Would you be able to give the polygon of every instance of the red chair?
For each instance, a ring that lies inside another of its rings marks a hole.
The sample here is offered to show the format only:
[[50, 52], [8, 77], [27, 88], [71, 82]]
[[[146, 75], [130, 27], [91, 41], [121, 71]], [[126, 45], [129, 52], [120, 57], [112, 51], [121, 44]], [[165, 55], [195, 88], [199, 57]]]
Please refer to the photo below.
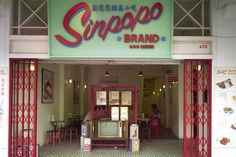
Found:
[[76, 137], [77, 140], [78, 138], [79, 137], [77, 128], [69, 127], [65, 129], [64, 136], [64, 140], [66, 140], [69, 135], [70, 140], [70, 144], [72, 141], [72, 137]]
[[48, 144], [49, 144], [49, 142], [53, 143], [53, 130], [49, 130], [47, 131], [46, 132], [46, 138], [45, 143]]
[[59, 130], [57, 130], [53, 131], [53, 145], [55, 146], [56, 141], [58, 140], [58, 143], [61, 144], [62, 134], [62, 130], [60, 127]]
[[151, 133], [152, 137], [160, 138], [160, 128], [159, 119], [153, 117], [149, 122], [149, 126], [151, 129]]
[[61, 144], [62, 134], [61, 128], [58, 130], [50, 130], [46, 131], [46, 144], [49, 144], [50, 141], [53, 145], [54, 147], [56, 143], [57, 140], [59, 144]]

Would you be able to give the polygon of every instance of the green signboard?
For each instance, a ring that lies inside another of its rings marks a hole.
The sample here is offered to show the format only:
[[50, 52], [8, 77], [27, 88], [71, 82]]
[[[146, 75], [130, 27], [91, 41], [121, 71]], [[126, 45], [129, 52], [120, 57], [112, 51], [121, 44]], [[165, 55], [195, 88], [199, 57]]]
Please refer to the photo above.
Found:
[[50, 57], [61, 58], [59, 57], [78, 58], [136, 58], [171, 58], [172, 29], [173, 0], [124, 0], [88, 0], [84, 1], [78, 0], [49, 0], [49, 31]]

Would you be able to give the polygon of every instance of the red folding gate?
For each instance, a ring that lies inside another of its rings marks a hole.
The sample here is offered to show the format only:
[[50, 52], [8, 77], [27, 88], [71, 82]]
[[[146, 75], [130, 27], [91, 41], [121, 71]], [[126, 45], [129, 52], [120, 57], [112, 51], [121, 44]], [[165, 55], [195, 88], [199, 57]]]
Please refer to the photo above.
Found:
[[212, 75], [211, 66], [211, 60], [185, 60], [184, 63], [184, 157], [211, 157], [211, 98], [211, 73]]
[[10, 104], [9, 127], [9, 157], [36, 157], [36, 148], [37, 126], [37, 89], [38, 65], [38, 61], [33, 59], [14, 59], [10, 61]]

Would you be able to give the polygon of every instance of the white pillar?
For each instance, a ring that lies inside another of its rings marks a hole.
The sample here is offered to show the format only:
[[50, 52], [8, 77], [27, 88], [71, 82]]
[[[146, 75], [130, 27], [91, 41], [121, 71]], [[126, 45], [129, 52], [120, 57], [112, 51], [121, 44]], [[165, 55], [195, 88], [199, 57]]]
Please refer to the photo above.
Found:
[[[1, 74], [3, 78], [5, 78], [4, 86], [5, 90], [4, 97], [3, 95], [2, 99], [0, 103], [1, 107], [0, 127], [0, 156], [3, 157], [7, 157], [8, 155], [8, 135], [9, 131], [8, 127], [9, 117], [9, 90], [9, 44], [9, 18], [10, 18], [9, 14], [10, 8], [9, 10], [10, 2], [7, 0], [0, 0], [0, 69], [5, 71]], [[4, 73], [6, 72], [6, 76]], [[4, 101], [3, 103], [1, 102]]]
[[179, 66], [178, 64], [178, 83], [179, 81], [178, 86], [178, 102], [179, 108], [178, 106], [179, 112], [178, 110], [179, 114], [178, 120], [179, 122], [179, 126], [178, 124], [179, 130], [179, 137], [177, 138], [182, 139], [183, 137], [183, 124], [184, 126], [183, 121], [184, 103], [184, 98], [183, 93], [184, 95], [184, 88], [183, 90], [184, 86], [184, 64], [180, 64]]

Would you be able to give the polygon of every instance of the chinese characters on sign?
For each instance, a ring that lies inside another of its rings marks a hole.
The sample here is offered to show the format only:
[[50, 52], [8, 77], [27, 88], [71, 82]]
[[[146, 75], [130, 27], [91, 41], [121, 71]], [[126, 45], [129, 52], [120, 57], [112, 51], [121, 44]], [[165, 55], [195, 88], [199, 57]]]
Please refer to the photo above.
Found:
[[0, 68], [0, 133], [2, 133], [3, 123], [4, 107], [5, 107], [6, 99], [5, 101], [6, 93], [6, 88], [7, 74], [7, 70], [4, 68]]
[[122, 12], [125, 11], [132, 11], [136, 12], [137, 11], [137, 7], [136, 4], [128, 5], [123, 5], [121, 4], [117, 5], [105, 4], [102, 4], [98, 5], [94, 5], [92, 6], [92, 10], [93, 12], [100, 11], [102, 12], [107, 11], [105, 12], [118, 11]]

